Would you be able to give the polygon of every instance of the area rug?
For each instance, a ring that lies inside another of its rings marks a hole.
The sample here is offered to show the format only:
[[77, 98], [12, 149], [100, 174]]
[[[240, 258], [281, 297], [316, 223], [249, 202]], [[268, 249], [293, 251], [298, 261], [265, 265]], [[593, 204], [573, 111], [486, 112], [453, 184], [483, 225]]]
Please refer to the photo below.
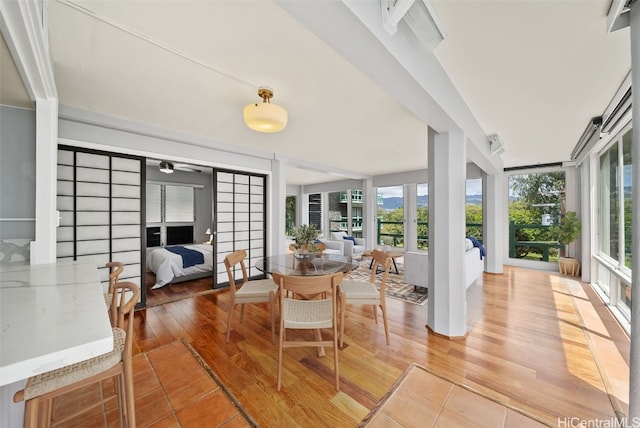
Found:
[[[419, 287], [417, 289], [412, 285], [404, 283], [404, 265], [396, 260], [399, 274], [396, 274], [392, 263], [387, 282], [385, 293], [387, 297], [418, 305], [424, 305], [427, 301], [427, 289]], [[359, 262], [359, 268], [347, 274], [346, 278], [359, 281], [369, 281], [371, 272], [370, 266], [371, 258], [366, 258]], [[379, 279], [382, 274], [378, 274], [378, 279], [377, 284], [379, 284]]]

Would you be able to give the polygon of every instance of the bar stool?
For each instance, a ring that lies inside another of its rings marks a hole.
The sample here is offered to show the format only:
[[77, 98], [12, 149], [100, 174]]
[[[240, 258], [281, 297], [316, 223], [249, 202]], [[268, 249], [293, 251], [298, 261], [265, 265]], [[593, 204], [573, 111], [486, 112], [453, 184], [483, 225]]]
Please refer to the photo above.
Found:
[[[113, 288], [113, 299], [116, 310], [113, 320], [115, 324], [113, 331], [114, 348], [111, 352], [80, 362], [28, 378], [25, 388], [14, 395], [14, 402], [25, 401], [24, 428], [49, 427], [62, 424], [89, 410], [101, 405], [114, 398], [118, 398], [121, 427], [135, 428], [135, 415], [132, 362], [133, 322], [134, 309], [140, 295], [140, 288], [132, 282], [117, 282]], [[113, 377], [116, 393], [97, 402], [90, 402], [88, 406], [60, 420], [51, 422], [53, 399], [61, 395], [95, 383], [101, 382]]]

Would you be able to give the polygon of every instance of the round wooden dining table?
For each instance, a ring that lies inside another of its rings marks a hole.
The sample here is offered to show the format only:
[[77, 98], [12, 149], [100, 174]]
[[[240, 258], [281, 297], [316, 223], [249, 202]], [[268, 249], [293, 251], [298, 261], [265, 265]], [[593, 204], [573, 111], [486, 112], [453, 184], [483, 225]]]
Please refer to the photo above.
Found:
[[301, 276], [307, 276], [328, 275], [339, 272], [347, 273], [354, 270], [359, 266], [358, 261], [351, 258], [332, 254], [325, 255], [301, 256], [292, 253], [290, 254], [283, 254], [266, 257], [260, 259], [255, 263], [256, 268], [262, 272], [269, 274], [276, 272], [284, 275]]

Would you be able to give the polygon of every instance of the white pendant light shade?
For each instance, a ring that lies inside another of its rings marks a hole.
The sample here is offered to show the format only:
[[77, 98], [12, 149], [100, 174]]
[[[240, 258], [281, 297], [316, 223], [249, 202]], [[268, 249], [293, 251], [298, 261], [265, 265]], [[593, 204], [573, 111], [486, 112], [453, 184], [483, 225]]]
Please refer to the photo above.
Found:
[[260, 87], [257, 94], [263, 99], [263, 103], [255, 103], [247, 105], [243, 111], [243, 115], [245, 123], [249, 128], [258, 132], [272, 133], [281, 131], [286, 127], [288, 118], [288, 113], [283, 107], [270, 103], [270, 100], [273, 96], [273, 92], [270, 88]]

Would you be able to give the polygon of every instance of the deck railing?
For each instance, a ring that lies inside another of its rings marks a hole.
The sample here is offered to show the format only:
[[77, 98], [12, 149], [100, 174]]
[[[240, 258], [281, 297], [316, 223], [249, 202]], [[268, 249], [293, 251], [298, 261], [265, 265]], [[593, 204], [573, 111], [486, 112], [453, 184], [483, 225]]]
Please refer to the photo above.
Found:
[[[536, 224], [516, 224], [512, 219], [509, 224], [509, 258], [515, 258], [524, 257], [524, 253], [531, 249], [542, 250], [542, 261], [549, 261], [549, 250], [552, 248], [561, 249], [563, 245], [553, 240], [538, 240], [534, 241], [528, 240], [516, 240], [517, 231], [526, 229], [533, 230], [549, 231], [551, 226]], [[549, 235], [549, 233], [543, 233], [540, 235]], [[516, 250], [519, 247], [520, 251]]]

